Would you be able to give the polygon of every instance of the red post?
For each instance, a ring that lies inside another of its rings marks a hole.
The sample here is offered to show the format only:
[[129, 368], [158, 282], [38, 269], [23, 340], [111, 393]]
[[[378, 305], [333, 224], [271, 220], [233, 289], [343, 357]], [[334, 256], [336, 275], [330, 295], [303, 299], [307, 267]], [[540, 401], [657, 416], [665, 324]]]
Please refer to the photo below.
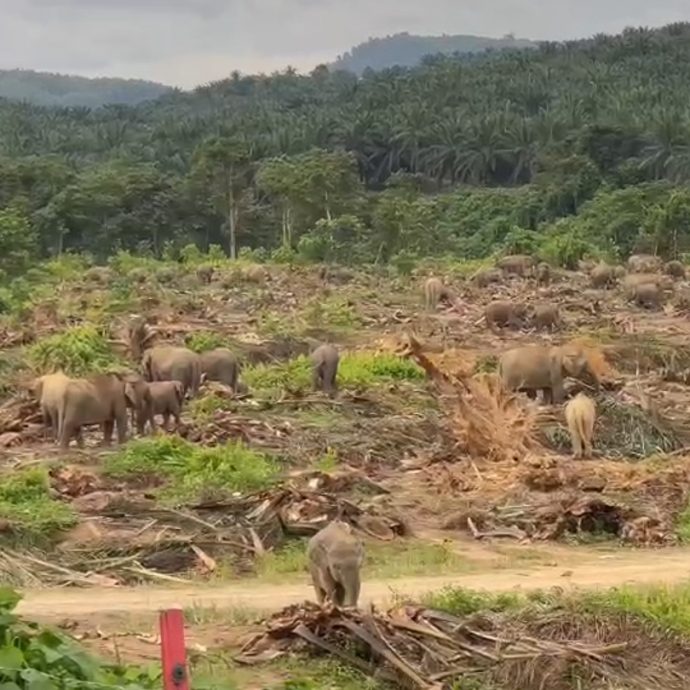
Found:
[[190, 690], [189, 677], [186, 658], [186, 649], [184, 633], [184, 618], [182, 609], [169, 609], [160, 613], [161, 652], [162, 656], [163, 684], [164, 690]]

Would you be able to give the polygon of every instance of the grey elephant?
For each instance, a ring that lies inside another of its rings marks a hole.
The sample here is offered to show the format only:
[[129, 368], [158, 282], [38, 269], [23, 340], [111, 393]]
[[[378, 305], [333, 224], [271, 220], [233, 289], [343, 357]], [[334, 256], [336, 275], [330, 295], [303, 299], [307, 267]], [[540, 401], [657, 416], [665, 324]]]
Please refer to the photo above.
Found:
[[140, 377], [135, 375], [127, 378], [125, 382], [125, 397], [127, 406], [131, 411], [132, 425], [136, 427], [139, 434], [143, 435], [146, 421], [152, 421], [152, 401], [149, 386], [150, 384]]
[[604, 263], [600, 263], [591, 270], [590, 275], [590, 279], [592, 287], [599, 288], [604, 288], [612, 286], [616, 281], [616, 277], [614, 267]]
[[686, 275], [686, 271], [685, 267], [683, 263], [677, 260], [671, 260], [664, 265], [664, 273], [675, 278], [685, 279]]
[[658, 271], [662, 265], [661, 259], [657, 256], [648, 254], [636, 254], [630, 256], [627, 263], [628, 270], [632, 273], [652, 273]]
[[39, 403], [43, 417], [44, 424], [51, 429], [53, 441], [57, 441], [59, 436], [59, 406], [70, 378], [61, 371], [55, 373], [42, 376], [36, 379], [33, 383], [33, 391], [36, 398]]
[[162, 381], [179, 381], [184, 386], [185, 396], [188, 392], [194, 397], [198, 392], [201, 381], [201, 359], [198, 354], [184, 347], [170, 346], [157, 346], [145, 351], [142, 360], [142, 366], [145, 380], [149, 382]]
[[318, 603], [322, 604], [327, 601], [337, 606], [357, 607], [361, 585], [360, 572], [364, 557], [364, 550], [360, 541], [353, 533], [350, 524], [335, 519], [310, 539], [307, 549], [308, 565]]
[[519, 329], [524, 325], [523, 320], [527, 311], [526, 305], [503, 300], [498, 300], [490, 303], [485, 309], [484, 317], [489, 328], [495, 333], [498, 327], [510, 327]]
[[471, 281], [478, 287], [484, 288], [493, 283], [497, 283], [501, 281], [503, 277], [503, 272], [497, 268], [486, 268], [478, 271], [471, 277]]
[[590, 367], [586, 355], [582, 349], [570, 346], [558, 347], [548, 347], [537, 345], [531, 345], [508, 350], [502, 355], [499, 364], [499, 373], [505, 387], [510, 390], [532, 392], [542, 391], [545, 402], [561, 403], [564, 398], [564, 377], [569, 376], [580, 379], [588, 379], [598, 385], [598, 379]]
[[337, 387], [337, 373], [339, 362], [339, 354], [336, 348], [330, 344], [322, 344], [314, 350], [311, 355], [313, 382], [314, 390], [321, 390], [331, 396], [335, 394]]
[[529, 275], [533, 270], [536, 262], [532, 256], [526, 255], [509, 255], [498, 260], [496, 264], [506, 275], [513, 274], [513, 275], [524, 276]]
[[200, 356], [202, 374], [206, 380], [217, 381], [229, 386], [235, 391], [237, 387], [239, 375], [240, 367], [238, 359], [232, 351], [226, 348], [218, 348], [202, 353]]
[[127, 401], [125, 391], [125, 378], [118, 374], [105, 374], [94, 376], [88, 379], [75, 379], [68, 381], [58, 407], [60, 446], [67, 449], [71, 438], [76, 437], [80, 447], [83, 447], [82, 426], [92, 424], [101, 424], [103, 429], [103, 440], [106, 445], [110, 443], [115, 425], [117, 425], [118, 443], [124, 443], [127, 437]]
[[[142, 436], [145, 432], [147, 422], [153, 433], [156, 429], [155, 417], [160, 414], [163, 418], [163, 427], [165, 431], [169, 431], [169, 420], [172, 415], [175, 421], [175, 428], [179, 429], [181, 412], [184, 400], [184, 386], [178, 381], [161, 381], [142, 384], [146, 387], [146, 395], [140, 395], [136, 396], [138, 404], [132, 412], [136, 417], [137, 432]], [[128, 384], [128, 394], [130, 387]]]
[[657, 284], [651, 283], [644, 283], [634, 287], [634, 300], [636, 304], [642, 307], [655, 309], [661, 307], [662, 297], [662, 293]]

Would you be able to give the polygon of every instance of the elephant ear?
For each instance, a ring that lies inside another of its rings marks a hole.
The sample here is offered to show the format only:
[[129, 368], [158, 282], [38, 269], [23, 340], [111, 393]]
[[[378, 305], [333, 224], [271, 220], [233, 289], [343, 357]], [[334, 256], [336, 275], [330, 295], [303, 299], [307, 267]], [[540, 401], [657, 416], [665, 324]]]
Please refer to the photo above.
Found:
[[127, 406], [136, 409], [138, 406], [138, 398], [136, 390], [134, 386], [131, 382], [126, 382], [124, 390], [125, 397], [127, 404]]

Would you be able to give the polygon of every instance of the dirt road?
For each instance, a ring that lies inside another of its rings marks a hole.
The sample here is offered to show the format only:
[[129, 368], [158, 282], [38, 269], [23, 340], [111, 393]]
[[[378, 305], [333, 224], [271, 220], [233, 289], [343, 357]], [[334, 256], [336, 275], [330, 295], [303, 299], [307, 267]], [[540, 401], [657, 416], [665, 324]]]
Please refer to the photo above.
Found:
[[[414, 597], [451, 585], [479, 590], [500, 591], [539, 589], [557, 586], [565, 588], [579, 587], [596, 588], [615, 586], [631, 583], [676, 583], [690, 579], [690, 549], [668, 549], [657, 551], [633, 551], [601, 555], [591, 555], [573, 568], [558, 566], [502, 570], [485, 573], [453, 576], [430, 576], [379, 581], [364, 581], [362, 589], [362, 603], [373, 602], [384, 605], [394, 593]], [[135, 612], [144, 613], [175, 606], [227, 609], [273, 610], [311, 598], [313, 593], [306, 579], [302, 583], [274, 585], [262, 583], [236, 583], [219, 586], [142, 587], [130, 588], [49, 590], [27, 591], [17, 611], [29, 617], [78, 616], [102, 613]]]

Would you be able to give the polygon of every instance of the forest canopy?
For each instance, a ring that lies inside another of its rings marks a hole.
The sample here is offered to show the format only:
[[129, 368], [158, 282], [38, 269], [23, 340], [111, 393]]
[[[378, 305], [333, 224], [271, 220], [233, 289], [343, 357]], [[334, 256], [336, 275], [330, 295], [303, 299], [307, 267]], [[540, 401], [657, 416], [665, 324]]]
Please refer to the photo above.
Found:
[[275, 258], [346, 262], [386, 261], [402, 268], [416, 257], [449, 255], [459, 259], [479, 259], [501, 251], [532, 251], [566, 266], [584, 255], [616, 255], [646, 248], [671, 256], [690, 250], [690, 94], [685, 65], [690, 61], [690, 24], [673, 24], [658, 30], [630, 29], [619, 35], [467, 57], [437, 55], [415, 68], [397, 67], [360, 77], [321, 66], [305, 77], [289, 69], [271, 76], [238, 74], [188, 93], [174, 92], [135, 106], [57, 108], [0, 100], [0, 270], [14, 273], [31, 261], [66, 251], [87, 252], [100, 262], [120, 249], [171, 255], [192, 242], [202, 249], [216, 243], [232, 256], [241, 250]]

